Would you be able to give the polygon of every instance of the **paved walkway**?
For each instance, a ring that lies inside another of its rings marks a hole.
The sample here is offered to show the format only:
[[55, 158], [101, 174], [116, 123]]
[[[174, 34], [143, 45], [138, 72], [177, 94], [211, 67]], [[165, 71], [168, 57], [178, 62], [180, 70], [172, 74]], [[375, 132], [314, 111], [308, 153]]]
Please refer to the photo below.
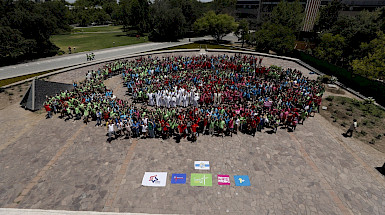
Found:
[[[92, 53], [90, 52], [84, 52], [71, 55], [59, 56], [37, 60], [26, 63], [4, 67], [0, 67], [0, 80], [24, 75], [36, 73], [44, 71], [82, 64], [87, 62], [86, 59], [86, 53]], [[94, 52], [97, 60], [99, 60], [116, 56], [126, 55], [155, 50], [183, 44], [186, 44], [186, 40], [182, 42], [160, 43], [144, 43], [136, 45], [126, 46], [95, 51]]]
[[[3, 67], [0, 67], [0, 80], [19, 76], [41, 72], [49, 70], [57, 69], [81, 64], [86, 63], [86, 53], [92, 53], [90, 52], [83, 52], [74, 54], [40, 59], [25, 63]], [[127, 46], [123, 46], [119, 47], [93, 51], [95, 55], [96, 60], [100, 60], [113, 57], [151, 51], [185, 44], [189, 43], [189, 39], [185, 38], [177, 42], [153, 43], [153, 42]], [[232, 33], [223, 38], [233, 42], [238, 40]], [[209, 35], [204, 37], [194, 38], [191, 39], [191, 42], [203, 40], [212, 39]]]
[[9, 215], [146, 215], [143, 213], [123, 213], [105, 212], [101, 212], [81, 211], [73, 211], [53, 210], [49, 210], [29, 209], [8, 209], [0, 208], [0, 214]]
[[[373, 168], [381, 166], [385, 160], [384, 154], [354, 139], [342, 137], [343, 131], [329, 123], [319, 114], [306, 120], [304, 125], [298, 125], [296, 132], [290, 132], [280, 128], [276, 134], [269, 134], [267, 129], [253, 137], [241, 134], [223, 138], [219, 137], [200, 136], [195, 144], [183, 140], [178, 145], [174, 140], [146, 139], [116, 139], [109, 145], [106, 141], [106, 128], [94, 126], [95, 122], [85, 125], [79, 121], [66, 121], [56, 118], [45, 120], [43, 113], [25, 111], [16, 104], [0, 111], [0, 134], [3, 138], [0, 144], [0, 207], [6, 208], [112, 212], [192, 214], [323, 214], [356, 214], [379, 215], [385, 214], [385, 178]], [[140, 185], [145, 171], [152, 172], [187, 173], [187, 185], [170, 185], [170, 175], [166, 187], [144, 187]], [[211, 169], [204, 172], [213, 174], [213, 187], [190, 187], [189, 174], [201, 172], [194, 169], [193, 164], [196, 160], [210, 160]], [[235, 187], [233, 175], [250, 175], [251, 187]], [[216, 184], [216, 174], [227, 174], [231, 176], [231, 186], [220, 186]]]
[[[237, 214], [358, 214], [382, 215], [385, 210], [385, 191], [384, 178], [372, 168], [382, 165], [384, 154], [376, 152], [371, 148], [365, 148], [367, 154], [378, 159], [368, 160], [355, 149], [358, 142], [336, 136], [338, 132], [321, 117], [310, 118], [293, 133], [280, 129], [277, 134], [257, 133], [256, 138], [246, 135], [237, 135], [225, 138], [204, 136], [199, 138], [197, 144], [184, 141], [177, 145], [173, 139], [163, 141], [158, 139], [138, 140], [117, 139], [110, 144], [106, 143], [106, 128], [95, 128], [93, 123], [85, 126], [80, 122], [64, 121], [58, 118], [43, 120], [44, 114], [37, 114], [37, 119], [23, 118], [23, 113], [21, 109], [19, 116], [11, 116], [17, 124], [0, 128], [6, 131], [12, 130], [22, 123], [26, 124], [30, 120], [40, 120], [32, 128], [22, 134], [15, 133], [16, 139], [10, 137], [4, 140], [12, 142], [0, 151], [0, 207], [10, 207], [32, 209], [149, 213], [212, 214], [226, 213]], [[195, 173], [193, 166], [194, 160], [209, 160], [212, 167], [207, 173], [213, 174], [213, 187], [190, 187], [188, 178], [187, 185], [171, 185], [169, 180], [164, 188], [141, 187], [141, 181], [145, 171], [165, 171], [169, 173]], [[217, 186], [215, 178], [217, 174], [242, 175], [249, 175], [252, 187], [234, 187], [232, 177], [230, 186]]]

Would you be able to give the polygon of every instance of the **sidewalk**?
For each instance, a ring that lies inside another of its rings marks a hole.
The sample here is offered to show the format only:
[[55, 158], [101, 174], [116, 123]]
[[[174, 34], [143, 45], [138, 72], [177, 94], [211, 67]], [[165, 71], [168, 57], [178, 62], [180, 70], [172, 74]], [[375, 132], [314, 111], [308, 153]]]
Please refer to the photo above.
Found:
[[81, 211], [74, 211], [54, 210], [50, 210], [30, 209], [22, 209], [4, 208], [0, 208], [0, 215], [145, 215], [145, 213], [121, 213], [105, 212], [101, 212]]

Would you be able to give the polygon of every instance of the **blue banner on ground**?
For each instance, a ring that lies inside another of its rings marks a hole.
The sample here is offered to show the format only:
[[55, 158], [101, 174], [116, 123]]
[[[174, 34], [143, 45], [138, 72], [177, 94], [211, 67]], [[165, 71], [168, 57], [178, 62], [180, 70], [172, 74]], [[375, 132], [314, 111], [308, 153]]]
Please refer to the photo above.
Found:
[[237, 186], [248, 186], [252, 185], [250, 183], [249, 177], [246, 175], [235, 175], [234, 178], [236, 187]]
[[171, 184], [186, 184], [186, 174], [172, 174], [171, 179]]

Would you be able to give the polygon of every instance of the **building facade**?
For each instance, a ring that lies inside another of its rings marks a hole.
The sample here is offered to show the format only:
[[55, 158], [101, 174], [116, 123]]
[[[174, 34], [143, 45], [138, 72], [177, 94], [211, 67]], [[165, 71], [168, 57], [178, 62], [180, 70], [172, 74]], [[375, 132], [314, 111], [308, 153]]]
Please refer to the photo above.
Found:
[[[239, 18], [254, 19], [258, 21], [263, 21], [263, 18], [270, 15], [274, 8], [281, 0], [239, 0], [236, 5], [237, 15]], [[385, 6], [385, 0], [337, 0], [342, 3], [343, 7], [340, 13], [344, 15], [355, 15], [364, 10], [373, 11], [381, 7]], [[304, 24], [302, 30], [306, 32], [312, 32], [320, 7], [325, 6], [335, 0], [299, 0], [300, 4], [302, 4], [305, 10]], [[292, 2], [296, 0], [286, 0], [289, 2]]]

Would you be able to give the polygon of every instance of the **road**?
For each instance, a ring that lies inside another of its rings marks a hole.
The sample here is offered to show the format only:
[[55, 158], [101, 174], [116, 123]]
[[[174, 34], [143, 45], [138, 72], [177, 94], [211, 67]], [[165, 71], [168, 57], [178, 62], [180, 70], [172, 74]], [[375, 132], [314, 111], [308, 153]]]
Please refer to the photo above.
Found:
[[[87, 62], [86, 59], [86, 53], [92, 53], [90, 52], [83, 52], [69, 55], [49, 57], [15, 65], [0, 67], [0, 80], [41, 72], [51, 70], [82, 64]], [[117, 56], [128, 55], [138, 53], [151, 51], [185, 44], [189, 43], [188, 39], [186, 38], [178, 42], [174, 42], [154, 43], [153, 42], [127, 46], [124, 46], [93, 51], [95, 55], [96, 60], [100, 60]], [[204, 37], [196, 38], [191, 38], [191, 42], [202, 40], [213, 39], [209, 36]], [[234, 41], [235, 37], [232, 35], [228, 35], [223, 39]]]

